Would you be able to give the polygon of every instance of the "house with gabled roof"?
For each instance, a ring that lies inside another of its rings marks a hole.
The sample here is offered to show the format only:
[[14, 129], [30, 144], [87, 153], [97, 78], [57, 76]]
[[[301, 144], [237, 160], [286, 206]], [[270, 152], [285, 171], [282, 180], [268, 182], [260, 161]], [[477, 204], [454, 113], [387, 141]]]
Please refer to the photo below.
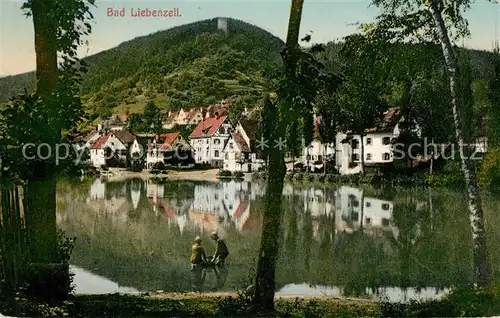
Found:
[[123, 130], [111, 131], [107, 133], [103, 132], [99, 132], [99, 137], [90, 147], [90, 156], [93, 166], [100, 168], [104, 166], [109, 167], [126, 167], [130, 164], [130, 159], [133, 154], [141, 151], [141, 148], [137, 141], [136, 136], [131, 132]]
[[[364, 152], [364, 158], [363, 162], [365, 166], [379, 166], [394, 162], [394, 153], [393, 140], [400, 135], [401, 125], [406, 122], [400, 107], [393, 107], [384, 112], [381, 118], [374, 127], [367, 129], [362, 137], [351, 132], [342, 133], [338, 133], [336, 137], [336, 163], [339, 173], [344, 174], [360, 173], [361, 169], [361, 142], [363, 142]], [[420, 136], [420, 128], [415, 124], [414, 132]]]
[[224, 157], [224, 170], [232, 171], [249, 172], [257, 171], [265, 162], [257, 157], [257, 145], [256, 145], [258, 137], [258, 122], [253, 120], [243, 119], [238, 122], [238, 124], [234, 132], [230, 134], [230, 136], [226, 142], [223, 149]]
[[195, 162], [198, 164], [209, 164], [214, 167], [223, 167], [223, 147], [233, 131], [233, 127], [227, 116], [219, 116], [217, 112], [215, 116], [207, 118], [197, 125], [189, 137], [190, 143], [195, 153]]
[[153, 165], [159, 162], [166, 164], [190, 160], [193, 156], [192, 148], [189, 142], [178, 132], [168, 133], [155, 136], [153, 142], [148, 145], [148, 149], [146, 157], [146, 165], [148, 169], [152, 169]]

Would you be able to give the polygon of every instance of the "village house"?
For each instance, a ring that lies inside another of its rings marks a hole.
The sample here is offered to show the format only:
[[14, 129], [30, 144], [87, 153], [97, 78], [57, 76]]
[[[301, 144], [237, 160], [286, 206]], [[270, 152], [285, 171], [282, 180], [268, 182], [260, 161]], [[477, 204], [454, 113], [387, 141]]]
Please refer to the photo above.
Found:
[[244, 120], [240, 120], [234, 132], [231, 133], [225, 144], [223, 149], [224, 157], [224, 170], [232, 171], [249, 172], [257, 171], [264, 163], [263, 159], [258, 159], [257, 156], [256, 142], [258, 137], [258, 123], [259, 122], [245, 119]]
[[325, 162], [328, 162], [335, 159], [335, 143], [325, 143], [327, 144], [321, 142], [318, 128], [321, 118], [317, 117], [315, 120], [315, 126], [313, 134], [313, 139], [311, 143], [307, 146], [303, 147], [302, 155], [302, 159], [303, 163], [307, 170], [313, 172], [317, 170], [323, 171]]
[[217, 113], [221, 116], [227, 116], [231, 103], [222, 103], [221, 104], [213, 105], [205, 107], [195, 108], [186, 110], [182, 109], [178, 111], [169, 111], [166, 115], [166, 117], [163, 123], [163, 128], [168, 130], [176, 127], [177, 126], [186, 126], [197, 125], [207, 118], [215, 116], [215, 113]]
[[189, 136], [191, 146], [195, 152], [195, 162], [198, 164], [209, 164], [214, 167], [223, 167], [223, 151], [226, 141], [230, 136], [233, 131], [232, 125], [227, 116], [220, 116], [216, 112], [215, 116], [207, 118], [197, 126]]
[[94, 167], [100, 168], [104, 166], [109, 167], [127, 167], [130, 163], [130, 158], [136, 153], [141, 152], [141, 147], [139, 144], [135, 135], [125, 130], [121, 130], [117, 131], [111, 131], [107, 133], [103, 131], [99, 132], [100, 136], [90, 147], [90, 155], [91, 161]]
[[[363, 165], [367, 167], [370, 166], [380, 166], [394, 162], [393, 139], [400, 135], [400, 125], [405, 121], [400, 108], [395, 107], [387, 110], [383, 115], [382, 119], [375, 127], [365, 130], [365, 135], [363, 136], [364, 156]], [[352, 174], [361, 172], [361, 136], [350, 133], [338, 133], [336, 137], [336, 165], [340, 174]], [[415, 131], [419, 136], [421, 130], [416, 126]]]
[[161, 162], [164, 164], [185, 162], [192, 158], [193, 154], [192, 148], [188, 141], [178, 132], [173, 133], [168, 133], [155, 136], [153, 142], [149, 144], [146, 159], [146, 167], [150, 170], [156, 163]]

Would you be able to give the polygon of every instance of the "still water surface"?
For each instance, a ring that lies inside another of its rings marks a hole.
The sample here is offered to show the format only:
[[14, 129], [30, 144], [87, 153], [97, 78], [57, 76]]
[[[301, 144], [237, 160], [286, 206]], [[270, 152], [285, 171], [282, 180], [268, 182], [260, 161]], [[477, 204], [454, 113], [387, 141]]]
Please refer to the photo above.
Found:
[[[364, 189], [347, 186], [336, 188], [313, 188], [284, 185], [283, 237], [277, 272], [277, 295], [309, 295], [352, 296], [395, 301], [437, 298], [448, 292], [449, 288], [465, 286], [472, 283], [473, 272], [471, 235], [464, 194], [447, 190], [386, 190]], [[139, 179], [109, 181], [101, 178], [79, 182], [60, 181], [58, 185], [57, 217], [59, 227], [77, 238], [71, 261], [77, 293], [133, 293], [151, 291], [181, 292], [191, 290], [188, 264], [192, 242], [196, 235], [202, 236], [207, 254], [213, 253], [215, 247], [207, 235], [216, 229], [229, 246], [228, 276], [222, 291], [236, 290], [248, 285], [253, 276], [260, 240], [264, 187], [250, 182], [207, 182], [173, 181], [160, 185]], [[485, 207], [490, 254], [495, 278], [499, 269], [498, 262], [500, 241], [498, 203], [495, 199], [485, 197]], [[206, 291], [212, 290], [217, 283], [215, 276], [208, 272], [204, 287]]]

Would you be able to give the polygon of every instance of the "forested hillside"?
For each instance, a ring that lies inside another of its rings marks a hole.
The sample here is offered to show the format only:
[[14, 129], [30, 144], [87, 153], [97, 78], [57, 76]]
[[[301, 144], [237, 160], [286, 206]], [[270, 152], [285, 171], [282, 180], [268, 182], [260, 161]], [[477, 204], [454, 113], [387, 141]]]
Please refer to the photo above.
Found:
[[[197, 107], [212, 104], [224, 99], [233, 101], [237, 112], [242, 108], [255, 106], [260, 100], [264, 82], [263, 74], [272, 70], [281, 64], [280, 52], [284, 45], [280, 39], [256, 26], [237, 20], [227, 18], [228, 34], [218, 29], [218, 17], [177, 27], [131, 40], [111, 49], [86, 58], [90, 66], [82, 87], [82, 96], [89, 113], [105, 117], [113, 113], [141, 112], [148, 101], [153, 101], [161, 109], [178, 109], [182, 107]], [[31, 90], [34, 79], [34, 72], [0, 78], [0, 100], [4, 100], [26, 88]], [[491, 53], [479, 51], [465, 50], [470, 54], [472, 65], [472, 76], [476, 82], [482, 81], [483, 86], [491, 75]], [[328, 43], [325, 54], [329, 71], [338, 71], [341, 63], [338, 53], [342, 44]], [[413, 50], [413, 46], [408, 46], [408, 50]]]

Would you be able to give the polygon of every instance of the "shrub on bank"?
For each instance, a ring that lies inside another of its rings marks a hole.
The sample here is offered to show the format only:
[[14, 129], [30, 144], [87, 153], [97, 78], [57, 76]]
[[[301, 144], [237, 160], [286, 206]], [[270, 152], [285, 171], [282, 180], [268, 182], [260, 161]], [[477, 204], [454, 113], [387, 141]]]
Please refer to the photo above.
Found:
[[240, 171], [237, 171], [233, 173], [233, 177], [237, 179], [243, 179], [244, 177], [244, 173]]
[[480, 168], [478, 177], [480, 186], [487, 189], [494, 191], [500, 190], [500, 148], [496, 148], [489, 151], [485, 156]]
[[218, 176], [221, 177], [231, 177], [232, 175], [231, 171], [224, 170], [220, 170], [222, 171], [219, 171]]

